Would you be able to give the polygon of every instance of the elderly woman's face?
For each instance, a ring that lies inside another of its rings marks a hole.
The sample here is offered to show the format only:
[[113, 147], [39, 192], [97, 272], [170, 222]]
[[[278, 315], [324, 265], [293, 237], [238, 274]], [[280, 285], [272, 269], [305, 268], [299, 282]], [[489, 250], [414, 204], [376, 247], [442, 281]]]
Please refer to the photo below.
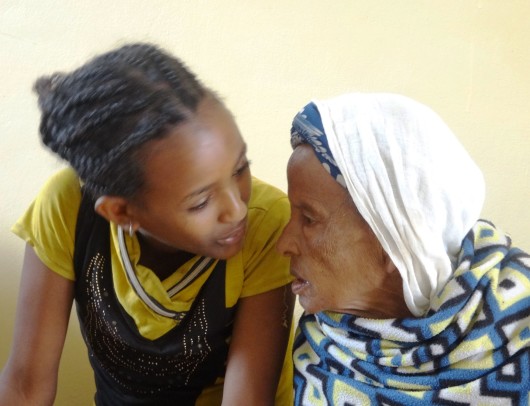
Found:
[[302, 144], [295, 149], [288, 164], [288, 193], [292, 211], [291, 218], [278, 243], [278, 250], [291, 258], [291, 272], [296, 279], [292, 284], [292, 291], [298, 295], [301, 305], [310, 313], [327, 310], [370, 316], [373, 304], [381, 293], [382, 284], [387, 282], [388, 273], [384, 262], [388, 259], [370, 228], [358, 212], [348, 192], [327, 173], [310, 146]]

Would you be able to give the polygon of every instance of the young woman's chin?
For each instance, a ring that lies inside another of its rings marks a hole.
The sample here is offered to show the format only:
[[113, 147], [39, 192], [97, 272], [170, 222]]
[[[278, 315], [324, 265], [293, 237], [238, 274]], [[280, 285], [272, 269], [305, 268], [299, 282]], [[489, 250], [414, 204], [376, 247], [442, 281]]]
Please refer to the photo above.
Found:
[[219, 247], [210, 255], [208, 256], [222, 260], [227, 260], [231, 258], [241, 251], [243, 247], [243, 241], [240, 242], [240, 243], [227, 246], [223, 246]]

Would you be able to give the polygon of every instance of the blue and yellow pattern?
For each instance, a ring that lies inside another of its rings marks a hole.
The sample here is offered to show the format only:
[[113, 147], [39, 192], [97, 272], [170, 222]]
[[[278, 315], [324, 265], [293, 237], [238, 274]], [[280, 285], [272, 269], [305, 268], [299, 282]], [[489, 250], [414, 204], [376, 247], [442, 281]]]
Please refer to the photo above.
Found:
[[498, 230], [490, 222], [479, 220], [464, 240], [455, 272], [452, 277], [434, 300], [426, 316], [419, 318], [375, 320], [350, 315], [327, 312], [302, 316], [294, 345], [295, 381], [295, 405], [452, 405], [530, 405], [530, 256], [517, 248], [512, 248], [510, 238]]

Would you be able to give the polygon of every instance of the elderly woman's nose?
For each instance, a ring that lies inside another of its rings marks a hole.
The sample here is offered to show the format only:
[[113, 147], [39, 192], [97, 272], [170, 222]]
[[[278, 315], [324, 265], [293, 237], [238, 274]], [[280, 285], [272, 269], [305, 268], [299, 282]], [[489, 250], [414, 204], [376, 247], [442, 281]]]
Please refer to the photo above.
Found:
[[277, 249], [282, 255], [289, 256], [295, 255], [297, 252], [296, 239], [294, 238], [292, 221], [290, 221], [285, 227], [277, 243]]

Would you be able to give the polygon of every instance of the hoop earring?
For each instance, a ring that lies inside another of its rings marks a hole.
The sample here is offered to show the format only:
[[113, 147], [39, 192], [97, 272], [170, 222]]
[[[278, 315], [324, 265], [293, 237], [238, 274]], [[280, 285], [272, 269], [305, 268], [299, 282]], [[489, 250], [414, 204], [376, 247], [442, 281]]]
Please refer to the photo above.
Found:
[[132, 237], [133, 237], [134, 233], [132, 222], [132, 220], [129, 224], [129, 236]]

